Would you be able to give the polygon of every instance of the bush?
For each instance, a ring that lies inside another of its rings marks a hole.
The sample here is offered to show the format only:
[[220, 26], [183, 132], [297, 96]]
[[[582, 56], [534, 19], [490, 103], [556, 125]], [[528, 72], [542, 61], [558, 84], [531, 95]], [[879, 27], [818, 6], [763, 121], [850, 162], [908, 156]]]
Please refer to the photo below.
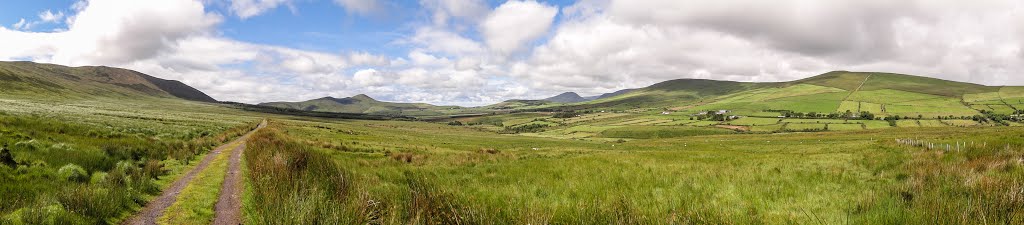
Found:
[[68, 164], [58, 169], [58, 175], [63, 179], [70, 181], [81, 182], [88, 181], [90, 178], [89, 174], [80, 166], [73, 164]]
[[106, 181], [108, 173], [104, 172], [96, 172], [94, 173], [93, 173], [90, 179], [90, 184], [96, 185], [104, 183]]

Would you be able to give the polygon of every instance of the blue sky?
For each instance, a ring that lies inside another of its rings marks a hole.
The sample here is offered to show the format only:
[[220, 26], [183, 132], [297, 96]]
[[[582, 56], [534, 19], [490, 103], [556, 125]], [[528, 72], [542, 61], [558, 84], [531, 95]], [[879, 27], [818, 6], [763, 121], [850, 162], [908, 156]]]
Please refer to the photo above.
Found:
[[1024, 85], [1020, 75], [1024, 70], [1024, 3], [1010, 0], [967, 3], [961, 1], [651, 0], [582, 0], [578, 1], [490, 0], [113, 0], [58, 0], [50, 1], [4, 1], [0, 7], [0, 60], [27, 60], [73, 66], [102, 65], [128, 68], [162, 78], [180, 80], [221, 100], [254, 103], [272, 101], [298, 101], [326, 96], [343, 97], [364, 93], [381, 100], [470, 106], [490, 104], [509, 99], [538, 99], [572, 90], [586, 96], [645, 86], [670, 79], [695, 78], [746, 81], [788, 81], [835, 70], [896, 72], [993, 85]]

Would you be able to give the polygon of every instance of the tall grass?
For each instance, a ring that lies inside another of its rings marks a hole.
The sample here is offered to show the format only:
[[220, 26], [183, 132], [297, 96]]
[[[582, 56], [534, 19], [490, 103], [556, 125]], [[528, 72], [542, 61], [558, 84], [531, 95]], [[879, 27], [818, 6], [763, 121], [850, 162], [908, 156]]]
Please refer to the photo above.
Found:
[[[290, 121], [279, 121], [276, 125], [265, 152], [290, 152], [298, 150], [334, 160], [333, 170], [342, 170], [349, 188], [344, 197], [323, 200], [324, 188], [311, 188], [309, 175], [293, 175], [290, 179], [271, 177], [253, 185], [252, 198], [268, 198], [269, 192], [283, 200], [259, 203], [247, 202], [245, 207], [266, 207], [261, 211], [248, 211], [250, 217], [262, 218], [249, 223], [266, 224], [290, 222], [299, 215], [343, 212], [339, 223], [409, 224], [851, 224], [1020, 224], [1024, 157], [1018, 128], [963, 129], [959, 128], [870, 130], [851, 132], [723, 135], [635, 140], [622, 143], [544, 139], [488, 133], [442, 125], [410, 122], [360, 121], [330, 123]], [[892, 138], [929, 138], [935, 142], [974, 141], [980, 147], [962, 151], [939, 152], [893, 144]], [[264, 153], [263, 159], [246, 158], [251, 162], [290, 161], [285, 157]], [[346, 151], [342, 148], [330, 148], [324, 143], [340, 143], [368, 151]], [[310, 211], [274, 212], [266, 203], [281, 208], [304, 208]], [[308, 188], [267, 191], [266, 185]], [[310, 219], [300, 223], [317, 223]]]
[[371, 218], [366, 217], [367, 205], [361, 202], [352, 194], [351, 177], [348, 172], [336, 165], [329, 157], [310, 150], [308, 146], [291, 140], [280, 131], [272, 122], [271, 125], [253, 134], [246, 143], [247, 148], [244, 154], [247, 169], [246, 176], [251, 191], [245, 198], [243, 206], [246, 224], [364, 224]]
[[881, 203], [872, 206], [868, 211], [864, 222], [875, 223], [882, 221], [898, 221], [915, 224], [1024, 224], [1024, 148], [1024, 139], [1010, 135], [968, 135], [955, 136], [956, 140], [971, 140], [975, 143], [961, 151], [929, 150], [925, 147], [891, 146], [909, 152], [909, 159], [893, 171], [902, 182], [897, 186], [888, 190], [880, 199], [873, 200]]
[[3, 202], [0, 206], [0, 223], [23, 224], [93, 224], [114, 223], [130, 215], [131, 211], [145, 204], [149, 197], [160, 193], [162, 179], [173, 178], [173, 172], [166, 165], [187, 162], [222, 142], [241, 135], [256, 124], [233, 127], [213, 136], [209, 131], [168, 138], [157, 138], [150, 136], [124, 133], [123, 130], [88, 125], [38, 116], [18, 116], [0, 115], [0, 144], [11, 151], [16, 166], [0, 165], [0, 194]]

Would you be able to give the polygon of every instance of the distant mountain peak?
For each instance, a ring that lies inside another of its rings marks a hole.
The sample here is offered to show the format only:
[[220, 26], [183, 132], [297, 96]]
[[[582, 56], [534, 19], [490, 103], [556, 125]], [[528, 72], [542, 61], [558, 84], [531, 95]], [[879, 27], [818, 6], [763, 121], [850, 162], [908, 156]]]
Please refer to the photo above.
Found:
[[587, 99], [582, 97], [576, 93], [574, 92], [564, 92], [564, 93], [548, 98], [542, 100], [544, 100], [553, 102], [564, 103], [571, 103], [587, 101]]
[[376, 101], [375, 99], [367, 95], [363, 94], [360, 94], [350, 97], [354, 99], [365, 100]]

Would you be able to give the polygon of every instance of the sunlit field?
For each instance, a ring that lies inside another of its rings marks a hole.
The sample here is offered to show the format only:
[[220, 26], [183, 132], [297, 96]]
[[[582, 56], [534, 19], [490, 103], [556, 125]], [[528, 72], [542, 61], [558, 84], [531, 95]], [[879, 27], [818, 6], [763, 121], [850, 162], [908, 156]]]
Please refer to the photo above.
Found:
[[[249, 142], [247, 154], [249, 189], [245, 211], [248, 223], [279, 223], [301, 217], [300, 223], [436, 223], [533, 224], [680, 223], [719, 224], [723, 223], [930, 224], [1022, 223], [1024, 200], [1021, 190], [1024, 137], [1018, 129], [1005, 127], [962, 129], [948, 128], [912, 129], [896, 128], [872, 131], [760, 134], [715, 134], [670, 138], [605, 141], [570, 140], [503, 135], [461, 127], [415, 122], [323, 121], [277, 121]], [[939, 145], [962, 143], [959, 151], [902, 144], [895, 139], [909, 139]]]

